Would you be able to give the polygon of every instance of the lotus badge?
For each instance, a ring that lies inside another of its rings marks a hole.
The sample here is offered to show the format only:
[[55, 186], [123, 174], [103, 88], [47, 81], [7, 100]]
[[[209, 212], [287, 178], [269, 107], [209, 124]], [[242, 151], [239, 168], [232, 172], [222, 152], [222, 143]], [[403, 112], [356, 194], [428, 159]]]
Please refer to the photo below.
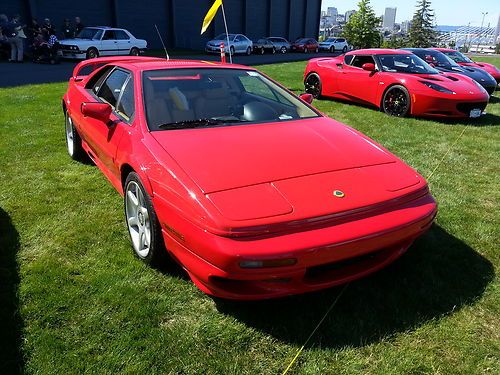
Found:
[[344, 192], [343, 192], [339, 190], [335, 190], [334, 192], [333, 190], [333, 195], [338, 198], [343, 198], [345, 196]]

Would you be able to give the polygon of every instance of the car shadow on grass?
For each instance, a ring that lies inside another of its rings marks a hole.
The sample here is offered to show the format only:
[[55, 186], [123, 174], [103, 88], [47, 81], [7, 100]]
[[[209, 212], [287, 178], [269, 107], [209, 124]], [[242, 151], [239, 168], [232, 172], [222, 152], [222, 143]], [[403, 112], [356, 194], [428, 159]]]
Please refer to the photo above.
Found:
[[19, 234], [12, 223], [8, 214], [0, 207], [0, 374], [15, 374], [23, 372], [23, 360], [21, 348], [21, 337], [23, 325], [19, 311], [18, 286], [20, 281], [19, 274], [19, 267], [16, 258], [17, 253], [19, 249]]
[[[442, 228], [435, 225], [411, 247], [407, 254], [391, 265], [369, 277], [351, 283], [347, 288], [308, 345], [314, 347], [359, 347], [390, 338], [398, 333], [413, 330], [426, 322], [444, 317], [465, 306], [474, 304], [481, 296], [487, 286], [494, 279], [494, 269], [491, 263], [459, 239], [449, 234]], [[253, 302], [234, 302], [215, 299], [219, 311], [282, 341], [299, 345], [303, 344], [344, 287], [337, 287], [325, 291], [276, 300]]]

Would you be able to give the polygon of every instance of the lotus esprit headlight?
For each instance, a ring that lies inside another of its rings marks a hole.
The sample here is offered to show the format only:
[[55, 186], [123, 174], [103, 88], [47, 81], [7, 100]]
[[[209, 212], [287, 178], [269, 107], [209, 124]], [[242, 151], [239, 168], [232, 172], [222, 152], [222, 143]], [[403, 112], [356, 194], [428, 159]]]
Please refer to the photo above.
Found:
[[418, 81], [421, 83], [432, 89], [442, 93], [452, 94], [456, 94], [456, 93], [444, 87], [434, 83], [426, 81]]

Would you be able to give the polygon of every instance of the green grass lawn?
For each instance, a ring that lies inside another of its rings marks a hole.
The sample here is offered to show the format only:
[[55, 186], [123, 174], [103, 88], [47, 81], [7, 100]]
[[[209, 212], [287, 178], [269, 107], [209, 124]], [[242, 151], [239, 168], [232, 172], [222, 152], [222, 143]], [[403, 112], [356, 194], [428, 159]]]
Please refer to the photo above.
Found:
[[[342, 288], [285, 299], [254, 303], [223, 302], [204, 295], [179, 271], [150, 269], [134, 257], [130, 247], [120, 197], [96, 167], [71, 161], [65, 151], [63, 118], [60, 102], [66, 83], [0, 89], [0, 317], [0, 374], [23, 372], [42, 374], [90, 373], [99, 374], [278, 374], [285, 369]], [[436, 223], [399, 261], [372, 276], [350, 284], [289, 372], [296, 374], [500, 374], [500, 288], [496, 274], [500, 263], [499, 241], [500, 163], [500, 90], [487, 107], [488, 114], [477, 121], [451, 122], [391, 118], [373, 109], [326, 100], [314, 102], [322, 112], [369, 135], [427, 177], [466, 126], [464, 133], [429, 182], [440, 208]], [[305, 62], [263, 66], [262, 70], [296, 92], [303, 91], [302, 78]]]

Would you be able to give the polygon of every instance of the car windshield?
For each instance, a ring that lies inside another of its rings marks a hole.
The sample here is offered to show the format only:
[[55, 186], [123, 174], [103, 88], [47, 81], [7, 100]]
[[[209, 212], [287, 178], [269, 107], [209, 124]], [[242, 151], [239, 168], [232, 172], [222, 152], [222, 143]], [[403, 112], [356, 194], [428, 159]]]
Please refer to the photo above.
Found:
[[451, 58], [454, 61], [458, 63], [460, 62], [465, 63], [473, 63], [473, 61], [466, 56], [460, 52], [456, 51], [451, 51], [449, 52], [445, 52], [445, 54]]
[[272, 81], [253, 70], [217, 68], [204, 68], [202, 69], [172, 69], [147, 71], [143, 73], [143, 87], [145, 112], [149, 129], [152, 131], [213, 126], [227, 126], [231, 125], [270, 122], [282, 122], [307, 118], [320, 117], [316, 111]]
[[449, 68], [458, 66], [458, 64], [451, 59], [449, 57], [442, 53], [432, 53], [431, 56], [435, 59], [434, 64], [439, 67]]
[[335, 42], [335, 38], [329, 38], [324, 42]]
[[94, 39], [100, 30], [101, 29], [93, 28], [83, 28], [80, 32], [76, 37], [76, 38], [83, 39]]
[[[222, 34], [221, 34], [215, 37], [214, 40], [227, 40], [227, 37], [225, 33], [224, 33]], [[229, 34], [229, 39], [232, 40], [235, 38], [235, 34]]]
[[302, 39], [295, 40], [297, 41], [295, 43], [305, 44], [308, 40], [309, 39], [304, 38]]
[[438, 74], [439, 72], [417, 56], [412, 54], [392, 54], [388, 55], [378, 55], [379, 60], [382, 66], [383, 71], [388, 72], [406, 73], [415, 74]]

